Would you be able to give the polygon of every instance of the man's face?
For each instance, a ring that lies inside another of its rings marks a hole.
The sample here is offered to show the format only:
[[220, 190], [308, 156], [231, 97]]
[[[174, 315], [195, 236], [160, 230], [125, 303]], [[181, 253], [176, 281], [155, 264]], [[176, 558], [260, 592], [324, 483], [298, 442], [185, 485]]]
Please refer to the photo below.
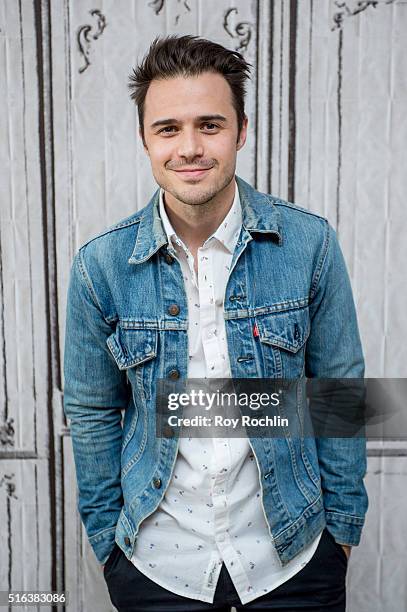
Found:
[[237, 115], [232, 103], [232, 92], [225, 78], [217, 73], [207, 72], [195, 77], [176, 77], [163, 80], [155, 80], [149, 85], [145, 101], [144, 124], [144, 138], [146, 150], [150, 158], [153, 174], [157, 183], [161, 186], [169, 197], [189, 205], [199, 205], [208, 202], [223, 191], [231, 183], [235, 173], [237, 151], [245, 144], [247, 129], [246, 118], [238, 139]]

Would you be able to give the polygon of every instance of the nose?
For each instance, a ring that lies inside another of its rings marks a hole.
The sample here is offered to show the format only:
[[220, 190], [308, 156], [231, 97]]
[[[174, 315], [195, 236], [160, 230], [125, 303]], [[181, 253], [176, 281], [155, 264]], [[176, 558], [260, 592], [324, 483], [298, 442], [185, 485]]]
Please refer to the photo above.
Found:
[[202, 138], [201, 134], [197, 133], [195, 129], [185, 129], [182, 133], [178, 139], [177, 146], [178, 144], [177, 151], [178, 156], [182, 157], [189, 161], [193, 160], [194, 158], [203, 156], [203, 147], [201, 138]]

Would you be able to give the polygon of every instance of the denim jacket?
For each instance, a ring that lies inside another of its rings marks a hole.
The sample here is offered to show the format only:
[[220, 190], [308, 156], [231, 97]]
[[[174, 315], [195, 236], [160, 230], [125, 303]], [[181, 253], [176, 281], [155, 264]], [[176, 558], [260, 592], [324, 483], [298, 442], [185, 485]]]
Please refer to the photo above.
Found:
[[[175, 376], [186, 379], [188, 367], [188, 308], [180, 265], [165, 249], [167, 240], [158, 214], [158, 190], [146, 207], [85, 243], [74, 257], [68, 293], [64, 369], [64, 408], [70, 424], [79, 493], [78, 509], [99, 563], [106, 562], [115, 541], [130, 560], [141, 522], [157, 508], [169, 484], [177, 455], [178, 437], [157, 437], [155, 430], [156, 380]], [[364, 377], [364, 363], [350, 283], [335, 232], [324, 218], [275, 197], [258, 192], [237, 177], [243, 219], [241, 233], [234, 252], [224, 300], [224, 313], [231, 370], [233, 378]], [[281, 563], [286, 564], [326, 526], [338, 543], [358, 545], [367, 507], [367, 497], [363, 482], [366, 469], [366, 447], [364, 438], [257, 438], [247, 435], [258, 466], [265, 517]], [[252, 334], [255, 324], [259, 334]]]

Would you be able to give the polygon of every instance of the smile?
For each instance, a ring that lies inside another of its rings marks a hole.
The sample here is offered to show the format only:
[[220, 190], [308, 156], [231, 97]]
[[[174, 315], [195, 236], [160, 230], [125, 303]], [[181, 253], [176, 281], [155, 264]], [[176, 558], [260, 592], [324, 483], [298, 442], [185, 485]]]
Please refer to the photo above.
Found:
[[185, 169], [179, 170], [175, 170], [176, 173], [181, 177], [186, 179], [191, 178], [199, 178], [205, 175], [211, 168], [211, 167], [207, 168]]

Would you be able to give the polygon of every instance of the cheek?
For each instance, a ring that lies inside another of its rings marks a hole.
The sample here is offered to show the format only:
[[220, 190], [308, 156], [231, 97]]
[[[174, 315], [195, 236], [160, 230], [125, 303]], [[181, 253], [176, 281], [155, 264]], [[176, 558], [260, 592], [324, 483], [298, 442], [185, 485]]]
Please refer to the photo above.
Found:
[[226, 138], [218, 139], [217, 142], [210, 142], [207, 151], [208, 154], [218, 159], [220, 163], [226, 164], [235, 158], [237, 150], [236, 147], [236, 143], [232, 138]]
[[163, 166], [166, 162], [172, 158], [172, 148], [166, 143], [161, 144], [163, 145], [151, 147], [149, 149], [150, 160], [153, 166], [160, 167], [158, 166]]

